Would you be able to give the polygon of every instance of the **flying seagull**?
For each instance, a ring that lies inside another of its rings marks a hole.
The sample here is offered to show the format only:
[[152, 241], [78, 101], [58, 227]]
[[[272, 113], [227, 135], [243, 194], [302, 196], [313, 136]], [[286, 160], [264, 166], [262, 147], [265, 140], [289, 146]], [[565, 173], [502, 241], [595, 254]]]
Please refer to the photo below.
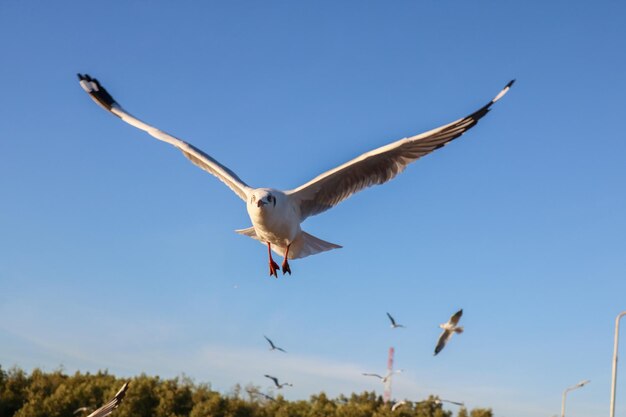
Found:
[[247, 389], [247, 391], [250, 395], [251, 396], [261, 396], [268, 400], [272, 401], [276, 401], [275, 398], [272, 397], [257, 390], [253, 390]]
[[437, 399], [436, 398], [435, 403], [440, 404], [444, 402], [452, 404], [463, 407], [466, 405], [462, 402], [458, 402], [444, 399]]
[[399, 373], [404, 372], [402, 371], [404, 370], [400, 369], [398, 370], [390, 371], [389, 370], [385, 376], [382, 376], [378, 374], [372, 373], [362, 373], [362, 375], [367, 376], [371, 376], [379, 378], [383, 384], [389, 381], [393, 375]]
[[397, 324], [394, 318], [388, 312], [386, 313], [391, 323], [391, 327], [394, 328], [405, 328], [405, 326], [400, 324]]
[[265, 377], [271, 379], [274, 383], [277, 388], [277, 389], [281, 389], [286, 386], [292, 387], [293, 385], [289, 383], [286, 383], [280, 384], [277, 378], [266, 374]]
[[[287, 260], [300, 258], [341, 247], [308, 234], [301, 229], [301, 223], [309, 217], [323, 212], [333, 207], [353, 194], [367, 187], [387, 182], [405, 169], [407, 165], [454, 140], [471, 128], [488, 113], [490, 107], [507, 93], [514, 82], [510, 81], [493, 99], [472, 114], [426, 132], [396, 141], [360, 155], [356, 158], [326, 172], [299, 187], [285, 191], [269, 188], [255, 188], [248, 185], [228, 168], [196, 147], [136, 118], [121, 107], [98, 81], [86, 74], [78, 74], [81, 86], [97, 104], [129, 124], [177, 148], [194, 164], [220, 179], [245, 202], [253, 226], [235, 231], [267, 245], [269, 260], [269, 274], [277, 277], [282, 266], [283, 274], [292, 273]], [[281, 267], [273, 260], [272, 251], [284, 257]]]
[[438, 340], [434, 353], [435, 356], [443, 349], [448, 341], [454, 333], [462, 333], [464, 328], [457, 325], [464, 311], [461, 309], [451, 316], [448, 322], [439, 325], [443, 330]]
[[448, 403], [463, 407], [466, 405], [462, 402], [458, 402], [444, 399], [435, 398], [433, 399], [424, 400], [416, 402], [416, 404], [427, 403], [432, 401], [434, 404], [438, 405], [442, 405], [443, 402]]
[[268, 337], [264, 335], [264, 337], [268, 342], [270, 345], [270, 350], [277, 350], [281, 351], [285, 353], [288, 353], [283, 349], [281, 348], [276, 346]]
[[[111, 400], [86, 417], [105, 417], [107, 416], [120, 405], [126, 393], [127, 388], [129, 383], [127, 381], [122, 387], [115, 395]], [[85, 412], [90, 409], [87, 407], [80, 407], [73, 412], [73, 414], [77, 414], [81, 412]]]

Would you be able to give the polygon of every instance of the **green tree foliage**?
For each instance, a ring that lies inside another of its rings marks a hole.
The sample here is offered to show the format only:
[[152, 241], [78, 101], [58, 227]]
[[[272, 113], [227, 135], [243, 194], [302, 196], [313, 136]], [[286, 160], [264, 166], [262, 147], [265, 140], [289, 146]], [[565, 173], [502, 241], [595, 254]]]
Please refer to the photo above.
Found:
[[493, 417], [492, 409], [478, 408], [477, 409], [473, 409], [471, 412], [470, 417]]
[[[282, 395], [272, 395], [261, 391], [257, 386], [249, 385], [244, 388], [237, 384], [227, 395], [211, 390], [210, 385], [197, 383], [186, 377], [164, 379], [143, 374], [131, 379], [128, 391], [120, 407], [114, 411], [113, 417], [452, 417], [452, 413], [443, 409], [435, 396], [419, 402], [407, 402], [392, 413], [390, 404], [383, 401], [382, 397], [373, 392], [354, 393], [347, 397], [343, 395], [333, 399], [322, 393], [311, 396], [308, 401], [286, 401]], [[92, 411], [111, 399], [127, 379], [117, 378], [105, 371], [92, 374], [78, 372], [70, 376], [59, 370], [47, 373], [36, 369], [29, 375], [18, 368], [12, 368], [6, 371], [0, 366], [0, 417], [74, 417], [73, 412], [81, 407], [88, 407]], [[492, 409], [474, 409], [469, 413], [465, 408], [461, 408], [457, 417], [493, 417]], [[84, 417], [90, 412], [77, 416]]]

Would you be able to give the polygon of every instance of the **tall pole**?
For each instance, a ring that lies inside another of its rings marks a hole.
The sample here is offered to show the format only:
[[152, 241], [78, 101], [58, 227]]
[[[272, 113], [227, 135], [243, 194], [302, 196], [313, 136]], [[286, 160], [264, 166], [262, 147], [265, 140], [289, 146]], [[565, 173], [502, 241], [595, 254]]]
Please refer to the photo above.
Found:
[[390, 347], [389, 350], [387, 368], [389, 376], [385, 382], [384, 392], [383, 397], [384, 402], [387, 403], [391, 398], [391, 376], [393, 372], [394, 349], [393, 347]]
[[611, 389], [610, 412], [610, 417], [614, 417], [615, 408], [616, 388], [617, 371], [618, 353], [619, 328], [620, 320], [625, 314], [626, 316], [626, 311], [625, 311], [617, 315], [615, 322], [614, 344], [614, 348], [612, 364], [612, 382]]
[[568, 392], [582, 387], [591, 381], [589, 380], [584, 380], [573, 386], [565, 389], [562, 396], [562, 402], [561, 417], [565, 417], [565, 410], [566, 396]]

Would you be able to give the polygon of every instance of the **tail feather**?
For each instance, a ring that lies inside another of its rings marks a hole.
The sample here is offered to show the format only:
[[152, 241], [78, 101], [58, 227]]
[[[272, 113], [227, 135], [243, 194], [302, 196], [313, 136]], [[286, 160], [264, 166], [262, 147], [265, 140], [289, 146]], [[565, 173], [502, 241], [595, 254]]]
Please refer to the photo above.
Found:
[[259, 239], [253, 226], [248, 228], [235, 230], [235, 232], [243, 235], [246, 236], [250, 237], [254, 239], [259, 240]]
[[454, 331], [457, 333], [463, 333], [464, 330], [463, 327], [456, 327]]
[[[322, 240], [303, 231], [302, 231], [298, 237], [291, 243], [289, 251], [289, 259], [294, 259], [303, 258], [315, 254], [334, 249], [341, 248], [342, 246]], [[250, 228], [234, 230], [238, 233], [252, 238], [258, 240], [263, 244], [265, 244], [257, 235], [254, 227], [248, 227]], [[272, 243], [271, 249], [280, 256], [284, 256], [287, 248]]]
[[315, 254], [335, 249], [341, 248], [342, 246], [325, 241], [318, 238], [303, 231], [291, 244], [289, 254], [289, 258], [292, 259], [303, 258]]

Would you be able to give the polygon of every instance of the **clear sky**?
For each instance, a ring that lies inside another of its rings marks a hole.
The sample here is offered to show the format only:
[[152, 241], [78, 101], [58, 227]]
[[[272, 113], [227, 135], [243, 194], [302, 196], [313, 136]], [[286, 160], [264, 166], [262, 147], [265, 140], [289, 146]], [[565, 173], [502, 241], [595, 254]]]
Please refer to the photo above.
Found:
[[[586, 378], [593, 382], [568, 397], [568, 417], [608, 414], [614, 317], [626, 307], [626, 162], [626, 139], [621, 125], [626, 118], [626, 5], [621, 1], [452, 1], [448, 0], [201, 2], [130, 1], [98, 3], [3, 0], [0, 11], [0, 365], [93, 372], [104, 368], [122, 377], [142, 373], [172, 377], [184, 373], [225, 393], [236, 383], [268, 387], [267, 372], [295, 384], [283, 394], [294, 400], [325, 390], [329, 395], [382, 388], [360, 372], [384, 372], [388, 347], [396, 347], [396, 367], [406, 370], [394, 379], [394, 397], [418, 400], [433, 394], [475, 407], [491, 406], [499, 417], [545, 417], [559, 413], [562, 390]], [[484, 105], [513, 77], [518, 82], [481, 123], [455, 143], [416, 162], [392, 182], [359, 193], [332, 210], [305, 221], [303, 229], [344, 248], [292, 262], [293, 275], [276, 280], [267, 276], [266, 249], [257, 242], [232, 232], [250, 225], [243, 203], [226, 186], [188, 162], [177, 150], [120, 121], [95, 105], [77, 84], [77, 71], [96, 76], [128, 111], [198, 146], [236, 172], [248, 185], [288, 189], [377, 146], [445, 124]], [[432, 355], [441, 322], [463, 307], [465, 329], [437, 358]], [[618, 415], [626, 413], [626, 378], [618, 390]], [[408, 328], [391, 330], [384, 312], [389, 311]], [[290, 353], [268, 352], [263, 333]]]

